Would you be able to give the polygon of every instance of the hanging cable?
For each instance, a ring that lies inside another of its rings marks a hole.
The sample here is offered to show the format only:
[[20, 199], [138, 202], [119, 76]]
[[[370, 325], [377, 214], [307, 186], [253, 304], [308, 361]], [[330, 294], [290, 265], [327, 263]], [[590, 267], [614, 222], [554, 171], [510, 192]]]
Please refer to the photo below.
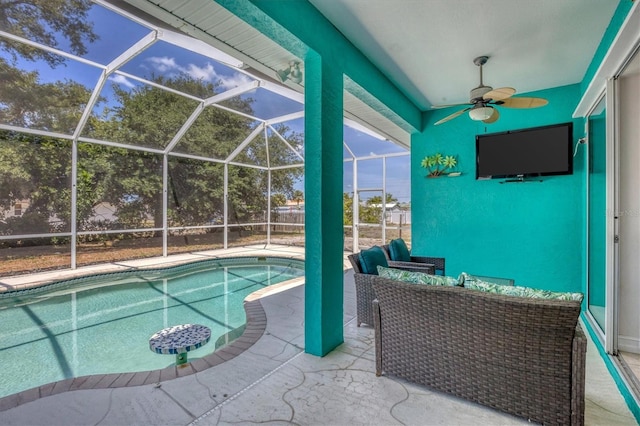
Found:
[[578, 140], [575, 146], [574, 153], [573, 152], [573, 156], [574, 158], [577, 154], [578, 147], [583, 144], [586, 144], [586, 138], [583, 137]]

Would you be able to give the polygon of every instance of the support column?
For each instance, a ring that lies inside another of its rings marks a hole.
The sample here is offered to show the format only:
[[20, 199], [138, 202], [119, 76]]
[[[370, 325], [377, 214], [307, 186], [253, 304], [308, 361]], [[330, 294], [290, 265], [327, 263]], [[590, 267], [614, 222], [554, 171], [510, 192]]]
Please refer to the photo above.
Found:
[[310, 51], [305, 60], [305, 251], [305, 351], [313, 355], [324, 356], [343, 342], [343, 183], [342, 141], [343, 137], [343, 73], [328, 64], [316, 53]]

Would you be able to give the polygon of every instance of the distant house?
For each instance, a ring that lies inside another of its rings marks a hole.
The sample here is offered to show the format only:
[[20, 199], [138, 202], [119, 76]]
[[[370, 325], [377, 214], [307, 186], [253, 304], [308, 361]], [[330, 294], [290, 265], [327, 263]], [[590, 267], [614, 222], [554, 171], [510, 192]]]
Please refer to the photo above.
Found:
[[[389, 203], [385, 204], [385, 210], [388, 211], [389, 211], [399, 206], [397, 202], [394, 203]], [[382, 204], [378, 204], [372, 203], [374, 204], [366, 204], [367, 206], [377, 208], [382, 208]]]
[[[411, 215], [410, 204], [406, 204], [402, 205], [398, 202], [385, 204], [385, 218], [387, 224], [411, 224]], [[377, 204], [365, 204], [369, 207], [382, 208], [382, 204]]]
[[28, 208], [30, 204], [30, 201], [25, 199], [26, 200], [19, 200], [14, 203], [8, 210], [0, 209], [0, 220], [5, 220], [12, 217], [21, 217]]
[[300, 212], [304, 213], [304, 204], [296, 205], [290, 205], [288, 204], [284, 206], [279, 206], [273, 209], [275, 212], [280, 213], [289, 213]]
[[89, 219], [90, 222], [98, 221], [105, 222], [112, 222], [117, 220], [116, 211], [116, 207], [109, 203], [105, 202], [101, 202], [93, 208], [93, 215]]

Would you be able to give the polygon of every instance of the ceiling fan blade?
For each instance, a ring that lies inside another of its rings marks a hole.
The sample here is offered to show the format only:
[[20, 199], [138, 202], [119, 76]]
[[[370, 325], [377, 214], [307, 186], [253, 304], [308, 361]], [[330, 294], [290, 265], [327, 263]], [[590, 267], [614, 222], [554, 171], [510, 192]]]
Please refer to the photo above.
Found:
[[467, 102], [463, 103], [449, 104], [433, 105], [432, 104], [431, 109], [440, 109], [452, 107], [456, 106], [467, 105], [472, 105], [471, 103]]
[[493, 112], [491, 116], [487, 119], [486, 120], [482, 120], [483, 122], [484, 123], [489, 124], [493, 123], [498, 120], [499, 116], [500, 116], [499, 112], [497, 108], [493, 108]]
[[483, 99], [488, 100], [501, 101], [510, 98], [517, 91], [513, 88], [509, 87], [503, 87], [501, 88], [494, 89], [488, 92], [483, 95]]
[[472, 108], [465, 108], [454, 113], [436, 122], [434, 125], [438, 125], [444, 123], [453, 119], [457, 117], [470, 110]]
[[515, 98], [509, 98], [497, 104], [504, 107], [513, 108], [535, 108], [544, 106], [548, 104], [547, 100], [542, 98], [528, 97], [519, 97]]

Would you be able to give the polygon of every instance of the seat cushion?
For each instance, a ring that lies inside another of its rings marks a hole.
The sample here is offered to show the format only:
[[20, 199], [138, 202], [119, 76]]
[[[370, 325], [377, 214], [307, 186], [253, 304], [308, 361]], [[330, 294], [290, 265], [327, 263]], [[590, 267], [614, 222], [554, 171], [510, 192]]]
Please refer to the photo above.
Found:
[[400, 238], [392, 240], [389, 244], [389, 255], [392, 261], [397, 261], [410, 262], [411, 258], [410, 253], [404, 240]]
[[479, 276], [473, 275], [463, 272], [459, 275], [461, 275], [463, 282], [480, 281], [502, 285], [506, 285], [513, 286], [515, 285], [515, 280], [508, 278], [504, 278], [484, 276]]
[[584, 296], [583, 293], [563, 292], [557, 292], [546, 290], [527, 287], [503, 285], [494, 283], [487, 282], [480, 280], [468, 280], [464, 279], [464, 287], [470, 289], [482, 291], [490, 293], [520, 297], [563, 300], [570, 300], [582, 302]]
[[387, 259], [382, 248], [377, 246], [375, 246], [365, 250], [360, 251], [360, 263], [363, 274], [369, 274], [378, 275], [377, 267], [379, 266], [388, 267]]
[[461, 278], [428, 274], [420, 272], [402, 270], [391, 268], [387, 268], [382, 266], [378, 266], [378, 273], [381, 277], [413, 284], [421, 284], [441, 286], [462, 286]]

